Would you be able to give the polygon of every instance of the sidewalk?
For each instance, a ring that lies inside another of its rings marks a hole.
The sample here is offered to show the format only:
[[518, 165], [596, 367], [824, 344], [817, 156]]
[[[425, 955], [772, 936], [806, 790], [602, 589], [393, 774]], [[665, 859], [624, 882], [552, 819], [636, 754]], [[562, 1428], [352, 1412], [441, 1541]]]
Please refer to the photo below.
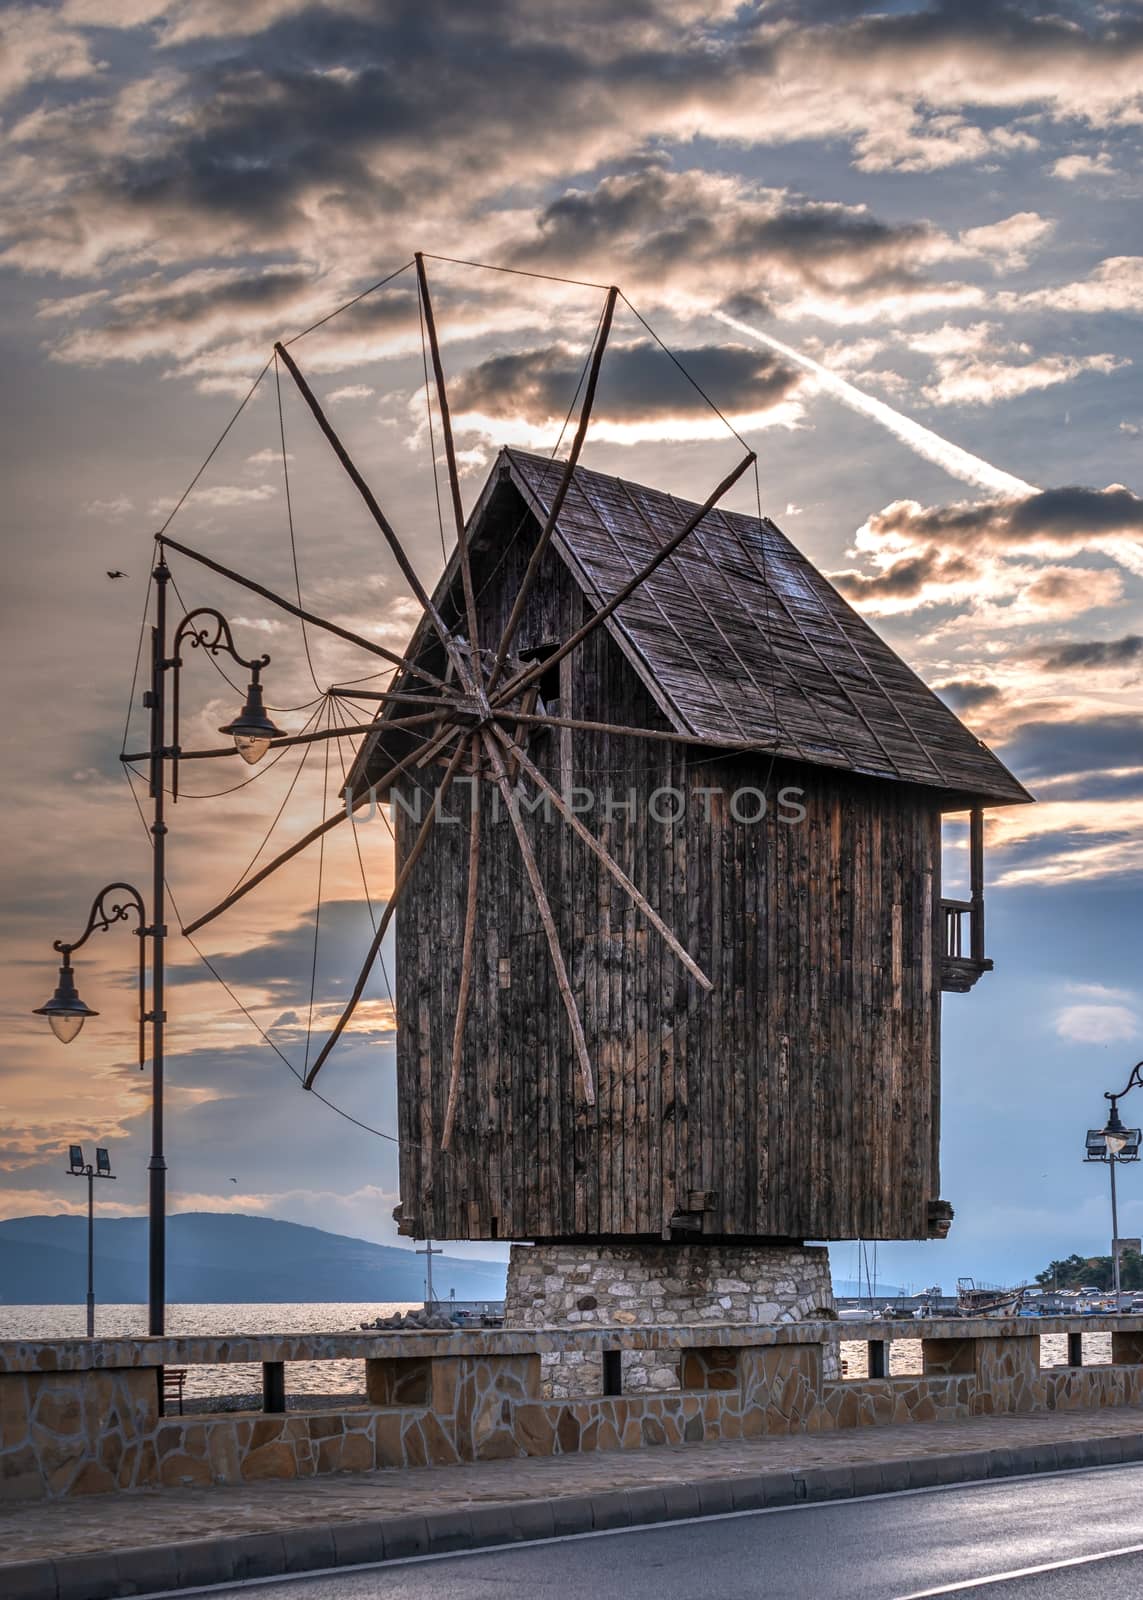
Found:
[[530, 1458], [424, 1469], [253, 1483], [240, 1487], [178, 1490], [15, 1505], [0, 1512], [0, 1597], [4, 1600], [99, 1600], [369, 1561], [688, 1516], [1040, 1471], [1143, 1459], [1143, 1407], [1112, 1410], [978, 1418], [950, 1423], [914, 1424], [699, 1446], [664, 1446], [635, 1452]]

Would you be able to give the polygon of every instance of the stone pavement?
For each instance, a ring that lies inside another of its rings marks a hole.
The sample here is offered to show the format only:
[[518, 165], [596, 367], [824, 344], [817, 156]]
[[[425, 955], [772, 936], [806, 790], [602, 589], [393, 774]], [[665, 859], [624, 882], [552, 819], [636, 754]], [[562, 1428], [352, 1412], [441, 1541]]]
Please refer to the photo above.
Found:
[[589, 1494], [594, 1491], [827, 1466], [852, 1465], [932, 1455], [1047, 1445], [1073, 1440], [1143, 1435], [1143, 1408], [1127, 1407], [1104, 1411], [987, 1417], [932, 1424], [912, 1424], [704, 1445], [661, 1446], [642, 1450], [469, 1463], [438, 1468], [389, 1470], [206, 1489], [166, 1489], [129, 1495], [93, 1496], [67, 1502], [24, 1503], [0, 1513], [0, 1562], [7, 1562], [290, 1527], [413, 1514], [528, 1499]]

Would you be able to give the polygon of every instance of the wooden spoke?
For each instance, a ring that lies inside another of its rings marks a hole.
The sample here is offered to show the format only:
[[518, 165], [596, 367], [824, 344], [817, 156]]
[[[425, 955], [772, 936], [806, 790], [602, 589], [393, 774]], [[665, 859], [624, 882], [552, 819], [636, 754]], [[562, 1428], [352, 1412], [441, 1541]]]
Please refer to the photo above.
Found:
[[[354, 737], [375, 732], [380, 728], [402, 730], [440, 720], [440, 712], [426, 712], [402, 718], [395, 718], [380, 725], [376, 720], [366, 724], [347, 725], [277, 738], [269, 741], [269, 748], [276, 749], [346, 737]], [[237, 756], [238, 752], [234, 745], [198, 751], [179, 750], [179, 761]], [[124, 754], [120, 759], [124, 761], [140, 761], [146, 758], [146, 752]]]
[[590, 848], [637, 907], [661, 936], [681, 963], [708, 993], [715, 985], [696, 963], [662, 919], [601, 843], [587, 828], [526, 754], [499, 725], [493, 724], [493, 731], [540, 790], [544, 793], [577, 836]]
[[486, 727], [481, 732], [494, 775], [510, 817], [548, 942], [559, 989], [571, 1028], [579, 1069], [584, 1099], [588, 1107], [595, 1104], [594, 1077], [581, 1019], [568, 976], [554, 920], [533, 851], [513, 796], [502, 757], [495, 738]]
[[[404, 550], [397, 535], [294, 361], [280, 342], [275, 344], [275, 352], [289, 371], [312, 414], [384, 536], [406, 580], [432, 622], [449, 657], [454, 657], [455, 642]], [[463, 680], [464, 672], [458, 665], [458, 672]]]
[[[451, 1143], [458, 1101], [464, 1037], [471, 985], [478, 902], [481, 830], [481, 787], [478, 771], [472, 785], [469, 836], [469, 853], [467, 891], [459, 991], [453, 1036], [450, 1074], [441, 1149], [447, 1152]], [[478, 738], [474, 735], [470, 740], [475, 766], [479, 766]]]
[[[523, 716], [513, 712], [515, 724], [514, 737], [517, 743], [522, 742], [527, 730], [525, 723], [529, 722], [539, 696], [539, 687], [535, 684], [525, 690], [523, 698]], [[508, 764], [509, 781], [514, 784], [516, 780], [518, 770], [516, 761], [513, 757]]]
[[[451, 419], [434, 315], [422, 253], [416, 252], [414, 259], [430, 349], [444, 441], [447, 467], [457, 535], [457, 544], [470, 646], [474, 661], [479, 659], [479, 638], [476, 605], [451, 424]], [[478, 680], [474, 669], [471, 682], [474, 688]]]
[[161, 545], [174, 550], [242, 587], [261, 596], [285, 612], [341, 638], [369, 652], [441, 689], [446, 687], [443, 681], [405, 656], [400, 655], [375, 642], [314, 614], [279, 595], [265, 586], [229, 568], [198, 551], [164, 534], [158, 539]]
[[603, 623], [667, 559], [750, 467], [757, 457], [751, 451], [731, 473], [727, 475], [698, 510], [670, 540], [625, 584], [553, 653], [520, 673], [503, 686], [493, 702], [497, 709], [557, 664]]
[[364, 700], [374, 702], [406, 702], [434, 706], [446, 706], [454, 703], [452, 698], [426, 692], [388, 690], [384, 691], [358, 689], [335, 685], [325, 692], [330, 695], [339, 699], [354, 700]]
[[500, 641], [490, 673], [487, 688], [489, 695], [494, 691], [503, 673], [510, 648], [539, 569], [544, 553], [551, 538], [577, 465], [586, 435], [593, 405], [602, 361], [611, 327], [618, 289], [613, 285], [608, 291], [595, 348], [593, 353], [578, 425], [564, 470], [544, 526], [530, 559]]
[[[519, 725], [547, 727], [577, 731], [596, 732], [673, 743], [679, 743], [681, 737], [677, 731], [645, 729], [590, 720], [567, 718], [552, 714], [543, 714], [506, 707], [497, 710], [496, 716]], [[741, 749], [769, 749], [768, 745], [733, 743], [722, 748]]]
[[401, 759], [373, 785], [303, 836], [209, 910], [183, 928], [183, 934], [191, 935], [229, 909], [287, 862], [325, 834], [346, 820], [369, 801], [372, 793], [387, 786], [393, 779], [423, 755], [427, 756], [441, 748], [453, 731], [450, 727]]
[[[416, 839], [403, 865], [371, 941], [367, 955], [345, 1008], [303, 1081], [304, 1087], [309, 1089], [354, 1012], [364, 990], [384, 937], [398, 904], [400, 896], [426, 846], [438, 809], [434, 804], [422, 823]], [[444, 798], [463, 757], [465, 748], [462, 743], [443, 774], [438, 791], [438, 802]]]

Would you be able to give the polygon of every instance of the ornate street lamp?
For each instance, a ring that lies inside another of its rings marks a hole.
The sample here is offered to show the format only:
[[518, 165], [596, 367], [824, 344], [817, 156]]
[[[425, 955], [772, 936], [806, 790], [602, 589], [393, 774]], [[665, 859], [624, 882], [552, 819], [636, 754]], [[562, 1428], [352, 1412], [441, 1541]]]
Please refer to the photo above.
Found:
[[263, 703], [263, 691], [258, 677], [259, 667], [254, 665], [245, 703], [237, 717], [219, 729], [221, 733], [232, 736], [238, 753], [247, 764], [256, 764], [269, 750], [272, 740], [283, 735], [266, 713]]
[[1121, 1282], [1120, 1263], [1120, 1245], [1117, 1208], [1116, 1166], [1124, 1160], [1138, 1159], [1140, 1131], [1125, 1127], [1118, 1113], [1118, 1100], [1143, 1082], [1143, 1060], [1134, 1066], [1125, 1087], [1117, 1093], [1105, 1092], [1105, 1097], [1110, 1103], [1107, 1121], [1099, 1136], [1102, 1142], [1110, 1173], [1110, 1190], [1112, 1217], [1112, 1251], [1113, 1285], [1116, 1311], [1120, 1309]]
[[75, 987], [73, 969], [68, 958], [72, 947], [56, 945], [65, 952], [65, 959], [59, 970], [59, 979], [56, 989], [44, 1006], [37, 1008], [34, 1014], [47, 1016], [54, 1035], [62, 1043], [70, 1043], [77, 1037], [87, 1017], [99, 1015], [81, 999]]
[[[130, 758], [148, 760], [153, 867], [152, 918], [149, 922], [142, 894], [130, 884], [112, 883], [97, 893], [83, 934], [71, 944], [55, 941], [63, 960], [55, 993], [35, 1014], [47, 1016], [55, 1036], [66, 1044], [75, 1039], [87, 1018], [98, 1014], [77, 994], [71, 957], [97, 929], [103, 931], [135, 914], [139, 939], [139, 1063], [146, 1064], [146, 1026], [151, 1029], [152, 1094], [149, 1175], [148, 1332], [154, 1336], [165, 1332], [165, 1251], [166, 1163], [164, 1145], [165, 912], [166, 766], [171, 765], [171, 800], [177, 800], [179, 759], [233, 753], [252, 765], [263, 757], [273, 742], [286, 737], [269, 717], [263, 704], [260, 674], [271, 657], [245, 658], [238, 653], [228, 620], [217, 610], [205, 607], [189, 612], [175, 629], [169, 650], [167, 640], [167, 587], [171, 578], [161, 546], [152, 577], [156, 587], [156, 619], [151, 631], [151, 680], [142, 702], [150, 712], [150, 749]], [[233, 737], [234, 751], [182, 752], [179, 741], [179, 692], [183, 646], [189, 645], [215, 657], [224, 652], [251, 675], [245, 702], [237, 716], [221, 730]], [[166, 709], [166, 681], [172, 679], [170, 731]], [[150, 948], [150, 1007], [147, 1003], [147, 944]]]

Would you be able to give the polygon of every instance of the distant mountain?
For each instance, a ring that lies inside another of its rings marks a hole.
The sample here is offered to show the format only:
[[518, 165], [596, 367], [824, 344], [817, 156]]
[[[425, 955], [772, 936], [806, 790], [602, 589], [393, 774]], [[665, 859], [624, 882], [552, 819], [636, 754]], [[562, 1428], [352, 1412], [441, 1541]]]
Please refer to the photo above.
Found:
[[[844, 1298], [865, 1298], [869, 1296], [870, 1286], [864, 1279], [859, 1282], [851, 1279], [840, 1279], [834, 1278], [833, 1285], [835, 1295]], [[878, 1280], [874, 1284], [877, 1300], [891, 1299], [906, 1293], [905, 1289], [897, 1285], [885, 1283]]]
[[[167, 1297], [169, 1302], [236, 1303], [421, 1301], [424, 1293], [424, 1259], [408, 1249], [381, 1245], [275, 1219], [237, 1214], [189, 1213], [170, 1216], [167, 1227]], [[82, 1304], [86, 1289], [86, 1217], [68, 1215], [23, 1217], [0, 1221], [0, 1304]], [[101, 1303], [142, 1303], [147, 1298], [147, 1223], [141, 1218], [96, 1220], [95, 1228], [96, 1292]], [[446, 1254], [433, 1259], [434, 1287], [442, 1298], [454, 1289], [457, 1299], [502, 1299], [507, 1266], [501, 1262], [452, 1258]]]

